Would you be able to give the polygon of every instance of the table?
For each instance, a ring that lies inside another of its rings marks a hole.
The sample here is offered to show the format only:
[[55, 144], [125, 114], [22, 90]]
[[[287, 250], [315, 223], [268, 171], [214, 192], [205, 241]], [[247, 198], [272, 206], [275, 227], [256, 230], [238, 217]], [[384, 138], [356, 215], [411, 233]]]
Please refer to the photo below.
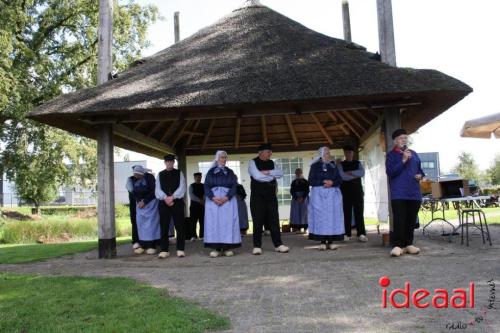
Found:
[[[482, 209], [481, 208], [478, 202], [482, 200], [487, 200], [491, 197], [487, 196], [466, 196], [468, 197], [445, 198], [438, 199], [432, 198], [423, 198], [423, 203], [428, 202], [431, 204], [431, 220], [423, 227], [422, 232], [425, 236], [426, 232], [426, 228], [434, 222], [439, 221], [443, 221], [451, 227], [451, 232], [446, 234], [443, 227], [442, 236], [449, 236], [449, 240], [451, 243], [451, 237], [454, 235], [458, 235], [457, 229], [459, 228], [462, 223], [461, 218], [461, 213], [462, 209], [459, 203], [466, 202], [472, 202], [472, 205], [477, 207], [478, 209]], [[458, 214], [459, 225], [456, 227], [449, 221], [445, 217], [445, 203], [451, 203], [457, 212]], [[441, 212], [440, 216], [435, 216], [436, 212]], [[440, 202], [441, 206], [439, 208], [438, 205]], [[429, 230], [426, 234], [430, 235]]]

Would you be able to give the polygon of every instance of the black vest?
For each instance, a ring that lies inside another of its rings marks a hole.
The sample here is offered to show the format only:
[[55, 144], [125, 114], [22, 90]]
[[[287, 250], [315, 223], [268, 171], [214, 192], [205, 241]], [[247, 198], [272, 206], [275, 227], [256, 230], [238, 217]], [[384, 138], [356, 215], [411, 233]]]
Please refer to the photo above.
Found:
[[162, 191], [168, 196], [171, 196], [176, 191], [180, 184], [180, 171], [177, 169], [173, 169], [170, 171], [164, 170], [159, 173], [160, 186]]
[[[342, 190], [349, 191], [354, 191], [357, 193], [362, 192], [362, 185], [361, 178], [355, 178], [355, 179], [348, 181], [343, 181], [341, 187]], [[346, 161], [346, 160], [341, 162], [342, 168], [344, 172], [352, 171], [357, 170], [360, 168], [360, 162], [356, 160], [350, 161]]]
[[[277, 181], [275, 180], [268, 182], [259, 182], [255, 180], [251, 176], [251, 192], [256, 194], [267, 195], [271, 194], [276, 195]], [[256, 166], [259, 171], [264, 170], [272, 170], [275, 168], [273, 160], [264, 161], [257, 157], [253, 159]]]
[[200, 199], [202, 199], [204, 195], [204, 185], [203, 183], [197, 184], [198, 183], [193, 183], [191, 184], [193, 191], [194, 195]]

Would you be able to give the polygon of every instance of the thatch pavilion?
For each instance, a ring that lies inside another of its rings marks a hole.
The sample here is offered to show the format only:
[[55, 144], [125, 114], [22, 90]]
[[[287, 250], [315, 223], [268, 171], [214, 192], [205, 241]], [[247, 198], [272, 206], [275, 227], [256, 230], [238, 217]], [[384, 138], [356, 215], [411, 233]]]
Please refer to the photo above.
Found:
[[261, 142], [272, 142], [275, 151], [295, 151], [316, 149], [323, 144], [336, 149], [346, 143], [360, 145], [372, 135], [380, 133], [385, 109], [399, 110], [401, 125], [412, 132], [455, 104], [472, 91], [469, 86], [438, 71], [393, 67], [381, 62], [379, 57], [356, 44], [317, 33], [265, 6], [251, 5], [241, 8], [184, 40], [150, 57], [136, 61], [130, 68], [104, 84], [63, 95], [36, 108], [28, 117], [39, 121], [86, 137], [97, 138], [104, 127], [112, 130], [112, 143], [116, 146], [158, 157], [170, 151], [178, 154], [181, 168], [186, 155], [212, 154], [215, 149], [224, 149], [230, 152], [253, 152]]

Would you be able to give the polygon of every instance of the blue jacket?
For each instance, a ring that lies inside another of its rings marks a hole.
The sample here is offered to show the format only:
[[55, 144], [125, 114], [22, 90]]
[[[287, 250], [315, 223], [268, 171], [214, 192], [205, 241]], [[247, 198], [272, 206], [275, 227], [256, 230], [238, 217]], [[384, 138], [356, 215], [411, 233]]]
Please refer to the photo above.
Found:
[[390, 200], [422, 200], [422, 195], [421, 195], [419, 182], [415, 178], [415, 174], [421, 174], [423, 178], [425, 175], [421, 168], [421, 162], [417, 153], [412, 150], [412, 157], [404, 164], [402, 160], [403, 154], [401, 150], [395, 148], [387, 154], [386, 163], [386, 172], [388, 177], [390, 188]]
[[205, 193], [208, 198], [211, 199], [215, 196], [214, 195], [211, 189], [214, 187], [225, 187], [230, 189], [227, 195], [228, 199], [230, 199], [236, 194], [237, 186], [237, 181], [234, 172], [230, 169], [224, 166], [223, 170], [217, 167], [212, 167], [207, 173], [205, 178], [204, 187]]
[[[310, 186], [323, 186], [323, 180], [333, 180], [333, 187], [338, 187], [342, 183], [342, 179], [336, 166], [333, 162], [323, 164], [321, 160], [311, 165], [308, 180]], [[325, 170], [324, 166], [326, 168], [326, 172]]]

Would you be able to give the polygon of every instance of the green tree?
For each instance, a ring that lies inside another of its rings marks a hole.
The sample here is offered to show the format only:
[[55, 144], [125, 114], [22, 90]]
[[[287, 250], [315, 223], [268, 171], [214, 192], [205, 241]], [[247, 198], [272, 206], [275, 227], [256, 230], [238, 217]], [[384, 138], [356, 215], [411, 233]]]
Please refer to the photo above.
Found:
[[[99, 0], [1, 0], [0, 5], [0, 137], [3, 151], [0, 157], [0, 169], [4, 168], [8, 179], [14, 180], [20, 197], [37, 205], [54, 197], [56, 188], [65, 183], [87, 186], [96, 184], [96, 145], [94, 141], [72, 135], [66, 132], [25, 119], [25, 115], [34, 107], [63, 93], [95, 85], [97, 80], [98, 6]], [[113, 64], [116, 71], [124, 70], [135, 60], [141, 57], [141, 49], [147, 47], [146, 32], [149, 25], [157, 20], [158, 10], [153, 6], [141, 6], [131, 1], [115, 1], [114, 21]]]
[[500, 185], [500, 154], [497, 154], [495, 157], [491, 166], [486, 172], [491, 180], [492, 185]]
[[474, 180], [478, 181], [480, 176], [480, 172], [477, 165], [472, 156], [472, 154], [466, 152], [462, 152], [458, 157], [458, 164], [451, 170], [455, 173], [459, 174], [462, 178], [470, 180]]

